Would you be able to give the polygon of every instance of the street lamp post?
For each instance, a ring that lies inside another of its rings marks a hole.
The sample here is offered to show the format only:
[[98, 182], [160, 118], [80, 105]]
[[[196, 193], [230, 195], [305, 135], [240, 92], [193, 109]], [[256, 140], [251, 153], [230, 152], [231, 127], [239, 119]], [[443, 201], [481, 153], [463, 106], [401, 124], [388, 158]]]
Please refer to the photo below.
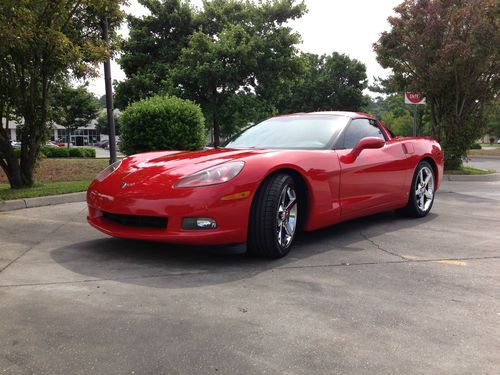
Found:
[[[117, 159], [116, 146], [116, 137], [114, 120], [113, 113], [113, 99], [112, 86], [111, 75], [110, 58], [108, 57], [104, 63], [104, 68], [105, 86], [106, 96], [107, 118], [109, 133], [110, 164], [114, 163]], [[105, 17], [102, 21], [103, 39], [109, 47], [109, 40], [108, 21]]]

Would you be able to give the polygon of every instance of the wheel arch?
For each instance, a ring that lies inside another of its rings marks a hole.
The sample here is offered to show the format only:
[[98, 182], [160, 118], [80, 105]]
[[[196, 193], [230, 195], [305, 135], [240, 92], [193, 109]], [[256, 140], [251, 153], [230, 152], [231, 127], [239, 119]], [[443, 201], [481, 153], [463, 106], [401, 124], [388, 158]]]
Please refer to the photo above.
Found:
[[430, 156], [426, 156], [422, 158], [421, 158], [415, 168], [423, 161], [425, 161], [429, 163], [433, 169], [436, 186], [438, 186], [438, 185], [440, 181], [438, 181], [439, 177], [439, 174], [437, 164], [434, 159]]
[[299, 225], [298, 229], [302, 229], [308, 220], [311, 207], [310, 188], [304, 175], [296, 169], [288, 167], [280, 167], [269, 172], [262, 180], [259, 184], [252, 200], [251, 213], [259, 192], [262, 187], [267, 180], [278, 174], [287, 174], [291, 176], [294, 180], [303, 199], [304, 205], [298, 207], [300, 208], [299, 215]]

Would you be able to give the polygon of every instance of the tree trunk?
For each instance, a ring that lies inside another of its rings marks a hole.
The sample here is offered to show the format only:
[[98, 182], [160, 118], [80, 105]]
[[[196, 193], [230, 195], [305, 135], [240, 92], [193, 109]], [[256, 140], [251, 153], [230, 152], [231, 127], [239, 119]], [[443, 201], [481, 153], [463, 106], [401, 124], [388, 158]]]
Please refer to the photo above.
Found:
[[0, 141], [0, 154], [2, 154], [3, 159], [0, 159], [0, 165], [5, 173], [7, 177], [10, 184], [11, 188], [19, 188], [23, 187], [23, 184], [18, 159], [15, 154], [15, 152], [8, 139], [6, 140], [2, 138]]
[[214, 138], [214, 147], [217, 148], [220, 146], [220, 125], [217, 117], [214, 112], [213, 118], [213, 122]]
[[[19, 164], [18, 159], [12, 146], [10, 142], [8, 131], [9, 114], [7, 110], [5, 114], [4, 111], [3, 104], [0, 110], [0, 166], [6, 175], [9, 182], [11, 188], [20, 188], [23, 186]], [[1, 123], [1, 119], [3, 115], [5, 115], [6, 121], [6, 128], [3, 127], [3, 123]]]

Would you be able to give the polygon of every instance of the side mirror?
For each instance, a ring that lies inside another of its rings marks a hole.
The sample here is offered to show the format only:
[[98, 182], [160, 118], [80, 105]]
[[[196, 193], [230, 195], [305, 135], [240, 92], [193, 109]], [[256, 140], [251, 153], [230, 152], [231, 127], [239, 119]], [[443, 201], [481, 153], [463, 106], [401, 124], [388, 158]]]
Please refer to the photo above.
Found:
[[358, 157], [361, 152], [365, 149], [375, 149], [382, 148], [385, 144], [385, 140], [381, 138], [375, 137], [366, 137], [362, 139], [361, 139], [352, 150], [351, 153], [354, 157]]

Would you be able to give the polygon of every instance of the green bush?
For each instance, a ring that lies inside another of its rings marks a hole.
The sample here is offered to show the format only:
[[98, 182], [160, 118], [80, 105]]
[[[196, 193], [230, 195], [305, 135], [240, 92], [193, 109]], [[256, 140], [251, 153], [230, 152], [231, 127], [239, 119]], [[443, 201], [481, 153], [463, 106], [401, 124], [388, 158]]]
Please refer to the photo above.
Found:
[[70, 157], [87, 158], [94, 158], [96, 155], [95, 149], [91, 148], [70, 148], [69, 151], [69, 155]]
[[138, 153], [157, 150], [195, 150], [203, 148], [205, 141], [204, 118], [200, 107], [189, 101], [180, 99], [176, 97], [158, 96], [139, 101], [130, 105], [121, 115], [121, 151], [128, 155]]
[[63, 147], [41, 146], [41, 154], [48, 158], [63, 158], [67, 157], [88, 158], [95, 158], [96, 154], [95, 149], [91, 148], [71, 148]]
[[[87, 158], [96, 158], [96, 150], [93, 148], [72, 148], [47, 146], [45, 145], [40, 147], [40, 152], [38, 156], [40, 158], [48, 157], [46, 158], [64, 158], [68, 157]], [[15, 148], [14, 151], [18, 159], [20, 156], [21, 148]], [[3, 158], [2, 154], [0, 152], [0, 158]]]
[[43, 146], [42, 146], [40, 152], [48, 158], [60, 158], [69, 157], [69, 153], [68, 148], [64, 147]]
[[477, 143], [473, 143], [470, 147], [470, 149], [472, 149], [476, 150], [481, 149], [481, 145]]

